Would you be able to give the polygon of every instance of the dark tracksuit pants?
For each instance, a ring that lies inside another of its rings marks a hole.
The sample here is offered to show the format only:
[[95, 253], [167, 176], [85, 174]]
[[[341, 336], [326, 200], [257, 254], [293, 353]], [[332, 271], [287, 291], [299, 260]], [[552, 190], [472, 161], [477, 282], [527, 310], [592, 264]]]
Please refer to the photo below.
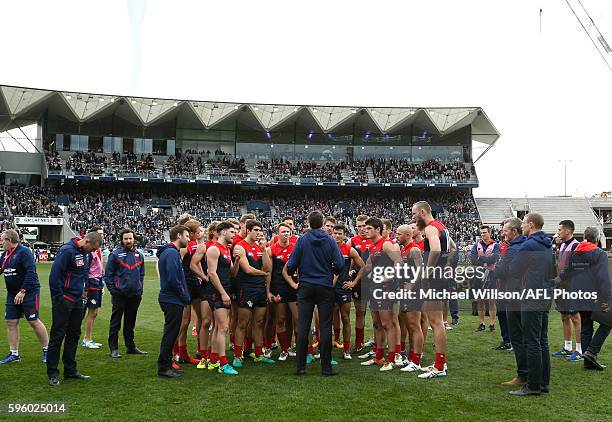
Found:
[[134, 329], [136, 321], [138, 309], [141, 302], [141, 296], [128, 297], [118, 291], [111, 294], [112, 298], [112, 310], [109, 329], [109, 336], [108, 343], [110, 350], [118, 350], [118, 335], [121, 328], [121, 323], [123, 318], [123, 336], [126, 348], [129, 351], [135, 349], [134, 334]]
[[581, 331], [582, 347], [584, 351], [588, 351], [596, 355], [599, 353], [603, 345], [612, 328], [602, 324], [601, 323], [594, 334], [594, 323], [591, 317], [591, 311], [580, 311], [581, 321]]
[[62, 356], [62, 360], [64, 367], [64, 375], [69, 376], [78, 373], [76, 358], [76, 354], [78, 343], [81, 333], [81, 326], [83, 311], [83, 303], [81, 299], [74, 302], [65, 299], [56, 299], [55, 297], [52, 301], [52, 323], [49, 340], [47, 362], [47, 373], [50, 378], [59, 376], [59, 371], [58, 367], [62, 343], [64, 343], [64, 348]]
[[160, 302], [160, 306], [164, 314], [164, 328], [160, 346], [160, 350], [158, 360], [158, 374], [172, 368], [172, 350], [177, 338], [178, 338], [184, 307], [181, 305]]
[[319, 317], [320, 340], [319, 347], [321, 355], [321, 367], [322, 373], [331, 373], [332, 329], [333, 310], [335, 299], [334, 288], [301, 282], [297, 291], [298, 313], [297, 356], [297, 371], [306, 370], [306, 361], [310, 329], [315, 305], [317, 306]]

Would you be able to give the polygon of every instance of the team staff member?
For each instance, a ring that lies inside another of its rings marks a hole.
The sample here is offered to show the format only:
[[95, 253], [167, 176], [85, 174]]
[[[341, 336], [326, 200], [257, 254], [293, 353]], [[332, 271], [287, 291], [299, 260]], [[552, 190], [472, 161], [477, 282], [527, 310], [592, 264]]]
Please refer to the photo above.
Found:
[[[485, 268], [484, 276], [481, 278], [477, 278], [476, 289], [491, 289], [495, 287], [491, 272], [495, 270], [495, 264], [499, 258], [500, 254], [500, 246], [492, 240], [489, 226], [484, 225], [480, 227], [481, 240], [473, 245], [471, 252], [471, 262], [473, 266], [481, 266]], [[479, 320], [477, 331], [485, 331], [485, 301], [489, 306], [489, 331], [495, 331], [496, 305], [495, 300], [479, 300], [477, 304]]]
[[112, 298], [112, 310], [110, 322], [108, 344], [113, 358], [121, 358], [118, 348], [118, 334], [121, 327], [121, 321], [123, 317], [123, 333], [127, 354], [144, 355], [148, 353], [137, 349], [134, 340], [134, 330], [138, 309], [142, 299], [145, 270], [143, 254], [136, 250], [134, 232], [130, 229], [125, 229], [120, 232], [121, 244], [110, 254], [107, 261], [105, 281]]
[[0, 274], [4, 273], [7, 295], [5, 316], [8, 331], [9, 353], [5, 358], [0, 361], [0, 365], [20, 361], [19, 348], [20, 333], [19, 328], [19, 319], [23, 315], [33, 329], [43, 348], [42, 362], [46, 364], [48, 342], [49, 342], [47, 331], [44, 325], [39, 318], [39, 298], [40, 286], [33, 257], [30, 249], [20, 244], [18, 232], [9, 228], [2, 236], [3, 253], [0, 257]]
[[[561, 298], [555, 299], [556, 307], [560, 314], [563, 328], [564, 344], [563, 348], [553, 354], [553, 357], [566, 357], [570, 361], [577, 361], [582, 359], [581, 326], [580, 313], [571, 307], [570, 302]], [[575, 228], [573, 221], [569, 220], [564, 220], [559, 223], [557, 234], [557, 240], [561, 242], [559, 246], [558, 254], [557, 269], [558, 274], [562, 273], [567, 267], [570, 261], [572, 255], [580, 242], [573, 235]], [[567, 278], [561, 287], [571, 291], [573, 283]], [[572, 326], [574, 330], [576, 342], [576, 348], [572, 351]], [[582, 288], [579, 285], [575, 287]]]
[[[521, 286], [521, 279], [514, 274], [509, 272], [509, 266], [526, 239], [522, 234], [521, 227], [522, 223], [520, 219], [514, 217], [506, 220], [503, 227], [502, 232], [508, 245], [500, 260], [496, 266], [493, 277], [500, 280], [500, 290], [504, 292], [520, 292]], [[502, 383], [502, 385], [513, 386], [523, 386], [527, 381], [527, 372], [528, 374], [526, 351], [523, 336], [523, 329], [520, 308], [520, 301], [516, 301], [512, 300], [507, 302], [505, 306], [507, 318], [509, 335], [516, 362], [517, 374], [512, 380]]]
[[607, 254], [600, 248], [596, 246], [599, 239], [599, 230], [595, 227], [587, 227], [584, 232], [584, 240], [576, 248], [566, 271], [560, 274], [561, 278], [566, 280], [571, 278], [573, 283], [583, 292], [597, 292], [597, 301], [587, 300], [577, 300], [572, 304], [573, 308], [579, 310], [581, 317], [581, 331], [584, 348], [584, 369], [604, 370], [606, 367], [599, 362], [597, 356], [610, 332], [611, 327], [600, 322], [598, 329], [593, 333], [593, 311], [608, 313], [612, 304], [612, 297]]
[[299, 269], [298, 306], [297, 361], [297, 375], [305, 375], [307, 350], [312, 319], [315, 305], [318, 309], [321, 333], [320, 338], [321, 363], [322, 375], [327, 376], [338, 374], [332, 371], [331, 362], [332, 334], [332, 316], [334, 301], [334, 287], [333, 276], [341, 273], [344, 266], [344, 260], [335, 241], [322, 230], [324, 219], [324, 215], [319, 211], [314, 211], [309, 214], [308, 219], [310, 230], [299, 238], [287, 263], [287, 273], [292, 274]]
[[53, 263], [49, 278], [49, 282], [52, 304], [52, 324], [48, 351], [47, 370], [50, 386], [60, 386], [58, 366], [61, 346], [64, 341], [64, 348], [62, 359], [64, 366], [64, 378], [89, 379], [90, 377], [82, 374], [77, 370], [76, 352], [81, 332], [81, 326], [83, 311], [83, 291], [88, 279], [91, 259], [91, 252], [99, 248], [102, 243], [102, 236], [96, 232], [91, 232], [86, 234], [84, 238], [73, 238], [60, 248]]
[[[98, 309], [101, 307], [103, 291], [103, 263], [101, 247], [91, 253], [92, 257], [87, 285], [86, 286], [86, 305], [84, 311], [83, 318], [85, 318], [85, 334], [81, 345], [85, 348], [94, 349], [99, 349], [102, 344], [92, 341], [93, 326], [98, 314]], [[99, 233], [103, 238], [103, 229], [98, 226], [91, 229], [90, 231]]]
[[[520, 390], [511, 391], [510, 394], [517, 396], [539, 395], [548, 392], [550, 380], [550, 355], [547, 335], [548, 329], [548, 309], [550, 305], [550, 300], [540, 300], [530, 299], [521, 303], [521, 320], [523, 332], [523, 338], [527, 362], [527, 384]], [[523, 243], [509, 266], [509, 272], [514, 276], [521, 278], [523, 288], [534, 293], [544, 290], [550, 289], [550, 281], [552, 277], [553, 263], [552, 245], [549, 238], [542, 229], [544, 222], [542, 215], [537, 213], [529, 213], [524, 218], [521, 226], [523, 234], [528, 237]]]
[[183, 224], [190, 231], [190, 240], [186, 248], [180, 251], [182, 259], [183, 268], [191, 300], [191, 306], [185, 309], [183, 315], [177, 343], [178, 345], [178, 363], [186, 363], [198, 365], [200, 361], [189, 355], [187, 348], [187, 334], [192, 317], [192, 313], [195, 314], [195, 320], [196, 332], [199, 332], [202, 320], [201, 308], [201, 304], [203, 293], [203, 280], [197, 276], [195, 272], [191, 271], [190, 266], [192, 258], [196, 251], [198, 245], [202, 240], [205, 233], [199, 221], [194, 219], [190, 219]]
[[170, 243], [160, 247], [157, 252], [160, 281], [160, 289], [158, 301], [164, 314], [164, 328], [159, 351], [157, 376], [168, 378], [178, 378], [183, 375], [172, 367], [172, 348], [178, 337], [184, 308], [190, 305], [190, 298], [179, 250], [186, 247], [189, 241], [189, 230], [184, 226], [178, 225], [171, 228], [170, 233]]

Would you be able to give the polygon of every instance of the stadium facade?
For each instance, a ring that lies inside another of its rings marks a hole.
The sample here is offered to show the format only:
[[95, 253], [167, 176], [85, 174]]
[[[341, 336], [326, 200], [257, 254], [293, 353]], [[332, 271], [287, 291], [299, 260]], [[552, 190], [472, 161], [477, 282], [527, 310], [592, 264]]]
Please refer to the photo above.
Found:
[[[472, 163], [472, 142], [479, 142], [490, 148], [501, 136], [481, 107], [432, 108], [410, 107], [401, 108], [237, 103], [151, 98], [57, 91], [0, 85], [0, 115], [1, 149], [41, 154], [45, 151], [73, 152], [90, 151], [109, 154], [114, 153], [152, 154], [159, 156], [170, 156], [187, 152], [216, 152], [250, 160], [277, 158], [292, 160], [332, 161], [380, 157], [418, 162], [431, 159]], [[12, 156], [6, 155], [0, 164], [4, 173], [40, 174], [42, 180], [75, 177], [86, 179], [88, 175], [47, 172], [43, 158], [23, 160], [18, 166]], [[165, 181], [201, 183], [213, 182], [210, 177], [147, 177], [126, 175], [128, 181]], [[479, 185], [475, 176], [470, 181], [437, 183], [405, 180], [399, 186], [436, 186], [473, 188]], [[267, 183], [271, 181], [235, 179], [217, 181], [220, 183]], [[372, 181], [356, 183], [347, 178], [345, 184], [376, 183]], [[115, 180], [118, 175], [105, 175], [108, 181]]]

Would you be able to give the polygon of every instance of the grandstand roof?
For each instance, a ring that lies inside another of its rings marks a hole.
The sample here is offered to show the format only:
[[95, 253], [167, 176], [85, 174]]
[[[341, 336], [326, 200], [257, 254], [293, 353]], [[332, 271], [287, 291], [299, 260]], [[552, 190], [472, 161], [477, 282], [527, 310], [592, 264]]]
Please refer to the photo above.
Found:
[[298, 121], [307, 122], [325, 133], [341, 130], [359, 120], [374, 132], [385, 134], [392, 134], [409, 125], [414, 123], [434, 134], [445, 135], [468, 126], [472, 127], [472, 140], [491, 145], [500, 137], [499, 133], [481, 107], [379, 107], [267, 104], [240, 103], [153, 98], [49, 90], [0, 85], [0, 124], [9, 119], [38, 119], [47, 111], [51, 111], [71, 121], [82, 123], [94, 121], [114, 114], [138, 126], [151, 127], [175, 118], [180, 114], [187, 114], [203, 129], [213, 129], [229, 120], [242, 120], [260, 131], [274, 131]]

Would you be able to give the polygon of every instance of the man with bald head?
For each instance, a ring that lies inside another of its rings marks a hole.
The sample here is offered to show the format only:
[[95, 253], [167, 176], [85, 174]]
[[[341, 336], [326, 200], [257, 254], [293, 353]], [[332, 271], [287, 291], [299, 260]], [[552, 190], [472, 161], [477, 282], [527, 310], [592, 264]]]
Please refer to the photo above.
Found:
[[[421, 369], [420, 363], [424, 340], [423, 333], [421, 329], [421, 307], [422, 303], [418, 296], [416, 298], [400, 300], [400, 311], [399, 315], [401, 347], [403, 353], [406, 349], [406, 333], [410, 335], [409, 350], [407, 356], [404, 362], [404, 367], [400, 371], [407, 372], [413, 372]], [[396, 231], [396, 238], [401, 247], [401, 254], [402, 258], [409, 268], [419, 268], [422, 264], [422, 258], [421, 251], [413, 237], [416, 232], [421, 233], [406, 224], [398, 227]], [[411, 278], [404, 280], [404, 287], [418, 294], [419, 289], [417, 284], [418, 280]]]

